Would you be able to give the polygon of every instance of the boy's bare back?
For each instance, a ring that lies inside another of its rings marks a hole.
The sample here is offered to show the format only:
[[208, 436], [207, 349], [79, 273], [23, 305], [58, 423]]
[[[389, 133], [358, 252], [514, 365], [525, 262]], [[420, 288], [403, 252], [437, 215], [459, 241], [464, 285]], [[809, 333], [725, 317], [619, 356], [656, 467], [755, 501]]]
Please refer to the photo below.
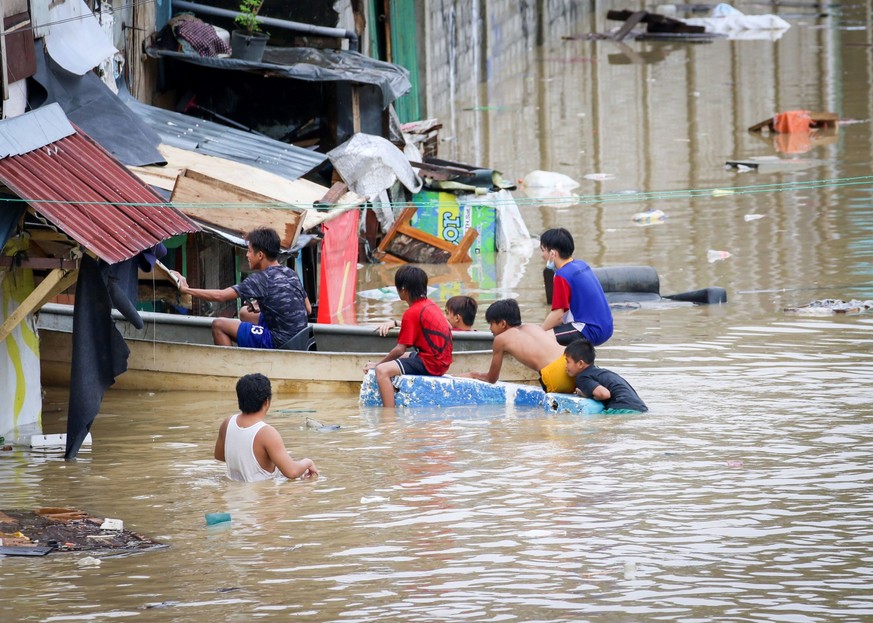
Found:
[[494, 338], [494, 350], [499, 349], [512, 356], [522, 364], [537, 371], [541, 370], [564, 354], [564, 348], [554, 338], [552, 333], [544, 331], [540, 326], [531, 324], [523, 324], [516, 327], [511, 327]]

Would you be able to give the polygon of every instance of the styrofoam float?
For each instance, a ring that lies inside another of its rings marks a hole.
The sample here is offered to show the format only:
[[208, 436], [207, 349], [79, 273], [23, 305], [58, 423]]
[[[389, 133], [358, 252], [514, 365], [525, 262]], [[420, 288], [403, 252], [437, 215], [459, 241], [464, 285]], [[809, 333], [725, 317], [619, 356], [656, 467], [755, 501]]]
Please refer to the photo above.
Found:
[[[547, 393], [535, 386], [500, 382], [493, 384], [477, 380], [447, 376], [437, 377], [402, 375], [394, 378], [395, 402], [397, 407], [420, 408], [447, 407], [471, 405], [504, 405], [518, 407], [539, 407], [548, 412], [557, 413], [596, 414], [604, 410], [601, 402], [568, 394]], [[360, 393], [360, 403], [364, 406], [383, 406], [373, 371], [368, 372], [362, 383]]]

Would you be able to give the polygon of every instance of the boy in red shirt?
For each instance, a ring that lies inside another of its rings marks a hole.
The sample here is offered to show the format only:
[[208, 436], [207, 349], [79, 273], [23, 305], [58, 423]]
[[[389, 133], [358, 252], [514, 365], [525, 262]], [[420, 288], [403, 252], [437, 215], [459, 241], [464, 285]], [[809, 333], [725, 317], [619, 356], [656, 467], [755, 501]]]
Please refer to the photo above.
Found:
[[[364, 372], [374, 369], [383, 405], [387, 407], [395, 407], [393, 377], [403, 374], [412, 375], [443, 376], [452, 362], [452, 330], [442, 311], [437, 304], [427, 298], [427, 275], [421, 268], [405, 264], [395, 274], [395, 286], [399, 296], [410, 307], [402, 316], [397, 345], [379, 362], [368, 362]], [[398, 326], [395, 319], [379, 327], [379, 331], [383, 336], [392, 326]], [[409, 347], [414, 347], [415, 352], [407, 353]]]

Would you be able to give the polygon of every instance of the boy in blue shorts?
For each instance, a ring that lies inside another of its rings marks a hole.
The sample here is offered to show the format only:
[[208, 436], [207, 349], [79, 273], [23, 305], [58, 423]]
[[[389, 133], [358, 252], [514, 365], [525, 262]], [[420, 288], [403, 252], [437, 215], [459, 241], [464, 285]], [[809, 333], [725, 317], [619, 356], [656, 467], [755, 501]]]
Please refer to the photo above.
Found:
[[[393, 377], [403, 374], [429, 376], [443, 376], [452, 363], [452, 329], [439, 306], [427, 297], [427, 275], [420, 267], [405, 264], [395, 272], [395, 285], [400, 299], [410, 305], [401, 318], [397, 345], [379, 362], [367, 362], [364, 372], [374, 369], [383, 405], [387, 407], [395, 407]], [[393, 320], [380, 326], [379, 333], [384, 336], [390, 328], [398, 326], [397, 320]], [[415, 352], [406, 354], [409, 347], [415, 347]]]
[[587, 340], [583, 338], [574, 341], [566, 347], [565, 354], [567, 375], [575, 378], [576, 394], [604, 402], [605, 414], [631, 414], [648, 411], [647, 407], [630, 384], [618, 374], [594, 365], [596, 353], [593, 345]]
[[246, 235], [248, 246], [246, 258], [253, 272], [239, 284], [223, 289], [200, 289], [190, 288], [185, 278], [177, 273], [180, 292], [208, 301], [229, 301], [239, 297], [257, 301], [257, 311], [240, 311], [240, 319], [226, 318], [216, 318], [212, 325], [213, 342], [217, 345], [231, 346], [234, 341], [241, 347], [268, 349], [278, 348], [307, 327], [311, 306], [296, 271], [279, 263], [280, 240], [276, 230], [269, 228], [256, 228]]

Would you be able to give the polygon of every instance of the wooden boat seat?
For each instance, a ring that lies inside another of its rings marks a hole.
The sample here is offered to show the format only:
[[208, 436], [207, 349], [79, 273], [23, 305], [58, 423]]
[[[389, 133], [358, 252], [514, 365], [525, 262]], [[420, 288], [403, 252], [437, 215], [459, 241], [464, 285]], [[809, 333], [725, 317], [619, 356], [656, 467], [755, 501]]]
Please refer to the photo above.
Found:
[[307, 351], [317, 351], [315, 335], [312, 326], [308, 326], [291, 338], [278, 348], [278, 350]]

